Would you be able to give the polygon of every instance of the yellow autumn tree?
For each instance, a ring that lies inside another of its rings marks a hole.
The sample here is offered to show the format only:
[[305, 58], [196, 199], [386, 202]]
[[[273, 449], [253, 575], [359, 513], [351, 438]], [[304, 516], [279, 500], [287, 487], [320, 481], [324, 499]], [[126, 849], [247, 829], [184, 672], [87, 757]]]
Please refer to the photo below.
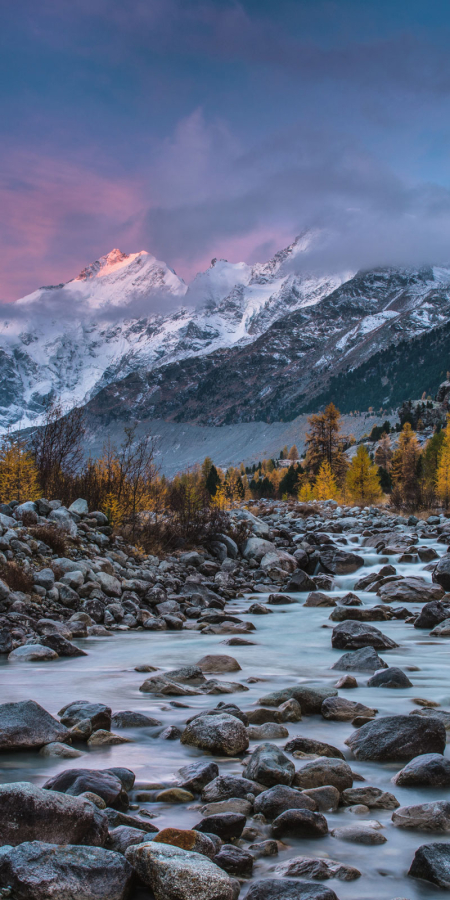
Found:
[[325, 500], [336, 499], [339, 493], [339, 489], [330, 464], [328, 461], [324, 461], [321, 466], [316, 479], [314, 487], [314, 498], [320, 500]]
[[374, 502], [375, 500], [380, 499], [382, 494], [378, 477], [377, 468], [371, 461], [368, 452], [364, 446], [360, 445], [351, 463], [346, 476], [346, 488], [351, 502], [366, 505]]
[[436, 494], [447, 508], [450, 502], [450, 414], [447, 417], [447, 427], [444, 436], [436, 474]]
[[15, 500], [20, 503], [30, 500], [36, 500], [42, 495], [39, 484], [38, 471], [32, 455], [28, 451], [24, 442], [20, 440], [6, 439], [0, 450], [0, 499], [4, 502]]

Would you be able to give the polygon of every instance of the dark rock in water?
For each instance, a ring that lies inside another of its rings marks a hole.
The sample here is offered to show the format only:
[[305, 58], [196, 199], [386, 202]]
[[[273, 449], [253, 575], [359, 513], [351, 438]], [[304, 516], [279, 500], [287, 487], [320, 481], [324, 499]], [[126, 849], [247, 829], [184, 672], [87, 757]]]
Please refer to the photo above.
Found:
[[267, 603], [273, 605], [285, 605], [299, 602], [285, 594], [273, 593], [268, 596]]
[[343, 841], [365, 845], [378, 845], [386, 842], [387, 839], [381, 831], [366, 824], [361, 823], [334, 828], [331, 832], [332, 836]]
[[356, 594], [349, 592], [341, 598], [338, 601], [340, 605], [354, 607], [358, 607], [362, 606], [362, 602], [360, 598]]
[[353, 881], [361, 876], [361, 872], [356, 868], [342, 864], [341, 862], [329, 859], [300, 856], [289, 859], [276, 867], [276, 873], [286, 877], [296, 878], [307, 877], [316, 879], [320, 881], [335, 877], [343, 881]]
[[328, 595], [319, 591], [312, 591], [308, 596], [305, 602], [304, 607], [335, 607], [337, 602], [335, 598], [328, 594]]
[[178, 770], [179, 786], [194, 793], [200, 793], [206, 785], [215, 779], [219, 774], [219, 768], [216, 763], [206, 760], [199, 760], [183, 767]]
[[61, 718], [61, 722], [68, 727], [72, 727], [87, 719], [91, 722], [92, 730], [104, 729], [109, 731], [111, 727], [111, 709], [103, 704], [99, 703], [91, 703], [88, 701], [76, 701], [67, 705], [60, 710], [58, 714]]
[[333, 547], [326, 547], [320, 550], [320, 562], [327, 573], [338, 575], [352, 573], [364, 565], [364, 559], [359, 555]]
[[351, 721], [359, 716], [371, 718], [376, 714], [377, 710], [366, 706], [363, 704], [340, 697], [335, 698], [329, 698], [324, 701], [322, 705], [322, 714], [325, 719], [337, 721]]
[[181, 743], [194, 746], [213, 753], [223, 753], [229, 756], [233, 756], [247, 749], [249, 742], [246, 730], [242, 722], [234, 716], [226, 713], [218, 712], [212, 716], [205, 715], [197, 718], [188, 724], [181, 737]]
[[289, 809], [282, 813], [273, 821], [272, 828], [272, 833], [274, 837], [278, 839], [287, 836], [299, 838], [312, 838], [325, 836], [328, 832], [328, 824], [326, 818], [320, 813], [305, 809]]
[[247, 878], [251, 877], [254, 861], [253, 855], [248, 851], [231, 844], [223, 844], [219, 852], [213, 859], [214, 863], [230, 875], [241, 878]]
[[387, 664], [379, 656], [373, 647], [366, 647], [352, 652], [345, 653], [331, 668], [340, 671], [348, 671], [375, 672], [382, 668], [387, 668]]
[[125, 900], [129, 892], [133, 874], [132, 868], [123, 855], [99, 847], [59, 846], [39, 841], [23, 843], [19, 846], [0, 855], [0, 886], [12, 888], [12, 896], [25, 900], [43, 900], [69, 898], [88, 900]]
[[311, 591], [315, 591], [316, 587], [315, 582], [308, 576], [306, 572], [299, 568], [292, 576], [285, 589], [286, 591], [291, 593]]
[[332, 745], [316, 740], [299, 736], [292, 739], [284, 746], [284, 750], [291, 753], [298, 751], [305, 753], [312, 753], [317, 754], [323, 757], [327, 757], [344, 759], [342, 752]]
[[11, 750], [40, 748], [46, 744], [53, 742], [65, 742], [69, 736], [68, 730], [36, 702], [30, 700], [0, 704], [0, 750]]
[[158, 829], [146, 818], [137, 816], [129, 815], [108, 807], [103, 811], [108, 821], [109, 828], [113, 829], [123, 825], [132, 828], [142, 830], [148, 834], [154, 834], [158, 832]]
[[365, 623], [354, 621], [345, 621], [336, 626], [333, 630], [331, 643], [333, 648], [344, 650], [357, 650], [369, 646], [375, 649], [393, 649], [398, 647], [398, 644], [374, 627]]
[[382, 602], [389, 603], [393, 602], [402, 603], [419, 602], [423, 603], [441, 599], [444, 593], [443, 589], [436, 584], [432, 584], [419, 577], [407, 577], [385, 583], [379, 588], [377, 592]]
[[410, 876], [430, 882], [442, 888], [450, 888], [450, 843], [437, 843], [423, 844], [416, 850], [414, 858], [408, 873]]
[[334, 891], [327, 887], [313, 882], [304, 882], [286, 881], [279, 879], [266, 879], [252, 884], [246, 895], [245, 900], [338, 900], [337, 896]]
[[12, 651], [13, 647], [13, 641], [10, 632], [10, 628], [2, 628], [0, 631], [0, 654], [8, 654]]
[[297, 686], [274, 692], [259, 699], [258, 703], [264, 706], [274, 707], [278, 707], [289, 699], [295, 699], [300, 705], [302, 712], [307, 715], [320, 713], [323, 701], [328, 697], [337, 696], [338, 692], [335, 688], [327, 688], [320, 685], [315, 686], [303, 685], [297, 685]]
[[194, 826], [194, 830], [209, 834], [215, 834], [224, 841], [228, 841], [239, 838], [241, 835], [246, 823], [246, 816], [240, 813], [228, 812], [230, 813], [220, 813], [204, 817], [198, 824]]
[[412, 710], [409, 714], [423, 718], [427, 718], [434, 717], [440, 719], [444, 725], [444, 726], [447, 731], [450, 730], [450, 711], [446, 710], [424, 707], [424, 708]]
[[108, 831], [108, 821], [105, 815], [86, 799], [66, 796], [58, 792], [45, 790], [27, 782], [17, 782], [10, 784], [0, 784], [0, 844], [14, 845], [29, 841], [43, 840], [53, 844], [89, 844], [95, 846], [105, 844]]
[[378, 788], [370, 786], [366, 786], [361, 788], [352, 788], [344, 790], [341, 795], [341, 801], [344, 806], [351, 806], [361, 804], [372, 809], [397, 809], [400, 805], [396, 798], [392, 793], [383, 791]]
[[40, 642], [43, 646], [47, 647], [53, 650], [61, 657], [79, 657], [88, 655], [87, 653], [79, 648], [74, 644], [61, 635], [56, 633], [54, 634], [48, 634], [41, 637]]
[[309, 761], [296, 772], [294, 780], [294, 784], [302, 789], [306, 789], [329, 785], [335, 787], [341, 792], [347, 788], [351, 788], [353, 784], [353, 774], [349, 765], [344, 760], [326, 757], [321, 757], [317, 759]]
[[295, 773], [295, 769], [294, 765], [280, 748], [273, 744], [267, 743], [263, 743], [254, 750], [243, 772], [244, 776], [250, 780], [255, 781], [268, 787], [278, 784], [291, 785]]
[[450, 831], [450, 802], [441, 800], [399, 808], [392, 816], [392, 823], [398, 827], [416, 829], [438, 833], [446, 833]]
[[135, 781], [135, 773], [131, 770], [127, 768], [123, 767], [111, 767], [111, 768], [104, 770], [107, 774], [111, 774], [116, 777], [120, 780], [125, 791], [130, 791], [134, 787]]
[[309, 788], [302, 791], [305, 796], [307, 796], [317, 804], [317, 808], [319, 812], [334, 811], [338, 810], [340, 799], [340, 793], [337, 788], [336, 788], [331, 785], [325, 785], [317, 788]]
[[109, 832], [107, 844], [108, 849], [124, 854], [129, 846], [142, 843], [148, 840], [148, 833], [140, 829], [122, 825], [110, 830]]
[[247, 713], [249, 724], [254, 725], [260, 725], [268, 723], [280, 723], [282, 720], [282, 713], [276, 709], [267, 709], [263, 707], [251, 710]]
[[254, 782], [242, 777], [229, 775], [220, 775], [204, 786], [201, 796], [202, 802], [209, 803], [234, 798], [246, 799], [247, 794], [252, 793], [256, 794], [261, 792], [261, 787]]
[[406, 675], [400, 668], [394, 667], [389, 667], [376, 672], [368, 681], [366, 686], [373, 687], [398, 688], [405, 688], [412, 687], [412, 683]]
[[396, 784], [400, 786], [443, 787], [450, 787], [450, 760], [444, 757], [439, 753], [432, 753], [425, 753], [418, 755], [409, 761], [406, 766], [397, 773], [392, 780]]
[[215, 845], [216, 840], [220, 850], [222, 844], [221, 839], [214, 835], [214, 840], [201, 832], [190, 829], [181, 829], [168, 827], [159, 832], [154, 838], [155, 842], [168, 844], [188, 851], [200, 853], [211, 859], [216, 855], [217, 849]]
[[122, 711], [114, 714], [111, 719], [111, 726], [117, 728], [124, 728], [145, 727], [158, 726], [162, 724], [160, 720], [148, 716], [139, 712], [129, 711]]
[[49, 779], [44, 785], [44, 789], [57, 791], [74, 796], [81, 794], [87, 791], [94, 793], [101, 797], [109, 807], [118, 806], [119, 810], [128, 807], [128, 798], [123, 788], [122, 781], [116, 776], [107, 771], [86, 769], [68, 769]]
[[370, 607], [348, 607], [338, 605], [332, 612], [329, 617], [330, 621], [341, 622], [351, 620], [363, 622], [370, 621], [386, 621], [391, 617], [389, 608], [380, 606]]
[[426, 753], [443, 753], [446, 745], [446, 734], [444, 726], [438, 718], [431, 718], [418, 722], [417, 717], [406, 715], [399, 715], [380, 718], [364, 725], [353, 733], [345, 742], [358, 760], [389, 761], [395, 761], [410, 760], [414, 757]]
[[450, 610], [448, 606], [438, 601], [433, 601], [424, 605], [414, 623], [415, 628], [431, 629], [450, 616]]
[[150, 887], [156, 900], [206, 900], [210, 898], [217, 900], [237, 900], [240, 887], [238, 881], [230, 876], [205, 855], [183, 849], [179, 847], [157, 842], [152, 842], [128, 848], [126, 855], [142, 883]]
[[314, 811], [317, 807], [316, 803], [311, 798], [299, 791], [285, 785], [277, 785], [261, 793], [256, 797], [254, 805], [254, 812], [263, 814], [268, 821], [272, 820], [276, 818], [288, 809], [307, 809]]
[[449, 592], [450, 590], [450, 553], [448, 553], [441, 557], [435, 567], [432, 576], [432, 580], [443, 588], [444, 591]]

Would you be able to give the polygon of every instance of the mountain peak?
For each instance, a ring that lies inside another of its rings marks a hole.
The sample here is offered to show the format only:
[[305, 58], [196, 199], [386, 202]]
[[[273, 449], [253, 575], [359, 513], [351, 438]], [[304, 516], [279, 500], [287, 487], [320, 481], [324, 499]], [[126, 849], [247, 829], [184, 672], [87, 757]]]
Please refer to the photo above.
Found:
[[138, 257], [149, 256], [148, 251], [142, 251], [132, 254], [127, 254], [116, 248], [92, 263], [82, 270], [78, 276], [73, 281], [85, 281], [94, 278], [108, 275], [129, 264]]

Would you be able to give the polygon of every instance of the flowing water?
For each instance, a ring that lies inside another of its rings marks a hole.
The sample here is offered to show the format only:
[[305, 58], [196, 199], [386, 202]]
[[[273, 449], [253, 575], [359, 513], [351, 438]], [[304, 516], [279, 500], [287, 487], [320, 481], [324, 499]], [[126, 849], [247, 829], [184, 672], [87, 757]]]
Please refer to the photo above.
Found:
[[[93, 638], [77, 642], [89, 656], [40, 664], [13, 662], [0, 663], [0, 702], [34, 699], [54, 714], [66, 704], [79, 699], [104, 702], [115, 711], [132, 709], [153, 715], [167, 725], [180, 725], [198, 710], [215, 706], [220, 700], [236, 702], [243, 710], [254, 706], [258, 698], [270, 691], [304, 681], [332, 686], [342, 673], [329, 669], [342, 653], [331, 648], [330, 608], [304, 608], [304, 595], [295, 595], [299, 602], [285, 607], [275, 607], [272, 615], [249, 617], [245, 612], [250, 602], [248, 598], [232, 601], [227, 609], [253, 621], [257, 630], [247, 636], [255, 645], [226, 647], [223, 636], [203, 635], [195, 631], [115, 633], [111, 638]], [[443, 895], [439, 889], [406, 876], [417, 846], [432, 841], [449, 841], [450, 837], [397, 828], [391, 824], [391, 810], [372, 810], [364, 817], [341, 808], [337, 813], [326, 813], [329, 828], [377, 819], [382, 824], [387, 843], [375, 846], [347, 843], [329, 836], [315, 840], [286, 840], [286, 847], [278, 856], [256, 862], [253, 878], [272, 877], [275, 865], [295, 855], [326, 856], [357, 867], [363, 876], [354, 882], [328, 881], [341, 900], [371, 900], [400, 898], [427, 900]], [[437, 639], [398, 620], [372, 623], [399, 644], [399, 649], [379, 652], [386, 662], [406, 670], [414, 687], [398, 690], [365, 687], [369, 676], [356, 673], [359, 689], [338, 692], [344, 697], [378, 708], [379, 715], [406, 714], [417, 708], [411, 698], [419, 697], [439, 702], [443, 708], [450, 707], [450, 639]], [[3, 782], [28, 780], [40, 785], [54, 773], [73, 767], [105, 768], [124, 765], [135, 771], [137, 783], [166, 782], [181, 765], [205, 755], [178, 742], [156, 737], [154, 728], [122, 731], [133, 742], [91, 751], [74, 760], [47, 759], [36, 753], [2, 754], [0, 778]], [[194, 663], [208, 653], [225, 653], [235, 656], [243, 671], [222, 677], [227, 680], [261, 679], [248, 685], [248, 692], [215, 697], [201, 695], [180, 699], [189, 709], [171, 705], [170, 701], [139, 692], [139, 686], [148, 676], [135, 672], [134, 666], [146, 663], [167, 670]], [[402, 764], [357, 762], [343, 744], [352, 731], [351, 723], [327, 721], [320, 716], [310, 716], [295, 724], [287, 723], [290, 738], [300, 734], [331, 743], [344, 751], [354, 771], [363, 776], [365, 783], [393, 792], [402, 806], [448, 798], [446, 789], [402, 788], [390, 783]], [[195, 802], [190, 808], [158, 803], [142, 803], [139, 807], [156, 813], [155, 823], [159, 829], [166, 826], [193, 827], [203, 816]], [[348, 546], [365, 557], [364, 575], [379, 569], [383, 561], [372, 549], [354, 545]], [[351, 590], [363, 573], [361, 569], [352, 575], [337, 577], [333, 595], [337, 597]], [[422, 564], [401, 564], [391, 557], [399, 575], [429, 575]], [[243, 774], [240, 761], [220, 759], [220, 774]], [[365, 606], [378, 604], [376, 594], [357, 591]], [[434, 547], [440, 555], [446, 550], [442, 544], [421, 539], [420, 544]], [[420, 604], [407, 604], [412, 611], [419, 611]], [[283, 746], [287, 739], [272, 742]]]

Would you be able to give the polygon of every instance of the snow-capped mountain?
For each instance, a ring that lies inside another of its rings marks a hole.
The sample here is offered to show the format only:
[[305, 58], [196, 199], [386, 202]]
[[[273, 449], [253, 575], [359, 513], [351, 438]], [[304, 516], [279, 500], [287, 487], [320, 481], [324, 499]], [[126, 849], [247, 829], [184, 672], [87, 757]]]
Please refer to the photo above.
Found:
[[38, 423], [47, 399], [56, 396], [66, 407], [84, 403], [96, 421], [106, 426], [112, 418], [162, 419], [217, 425], [225, 423], [290, 419], [326, 393], [327, 386], [339, 374], [355, 371], [381, 351], [450, 323], [450, 268], [386, 269], [358, 273], [312, 274], [307, 273], [308, 249], [318, 236], [311, 232], [301, 236], [266, 262], [251, 266], [216, 259], [187, 285], [174, 271], [145, 251], [127, 255], [116, 249], [90, 265], [68, 283], [44, 287], [14, 303], [0, 327], [0, 424], [3, 429]]
[[189, 286], [169, 267], [144, 251], [128, 255], [116, 249], [88, 266], [75, 278], [64, 284], [43, 287], [11, 305], [11, 315], [0, 325], [0, 423], [3, 429], [13, 425], [24, 427], [38, 421], [48, 397], [59, 397], [65, 406], [85, 403], [105, 386], [137, 370], [152, 370], [176, 361], [252, 342], [279, 317], [290, 311], [316, 303], [339, 285], [345, 276], [313, 278], [289, 270], [287, 265], [308, 247], [308, 236], [303, 236], [267, 263], [251, 267], [243, 263], [233, 264], [223, 260], [213, 260], [209, 269], [198, 275]]

